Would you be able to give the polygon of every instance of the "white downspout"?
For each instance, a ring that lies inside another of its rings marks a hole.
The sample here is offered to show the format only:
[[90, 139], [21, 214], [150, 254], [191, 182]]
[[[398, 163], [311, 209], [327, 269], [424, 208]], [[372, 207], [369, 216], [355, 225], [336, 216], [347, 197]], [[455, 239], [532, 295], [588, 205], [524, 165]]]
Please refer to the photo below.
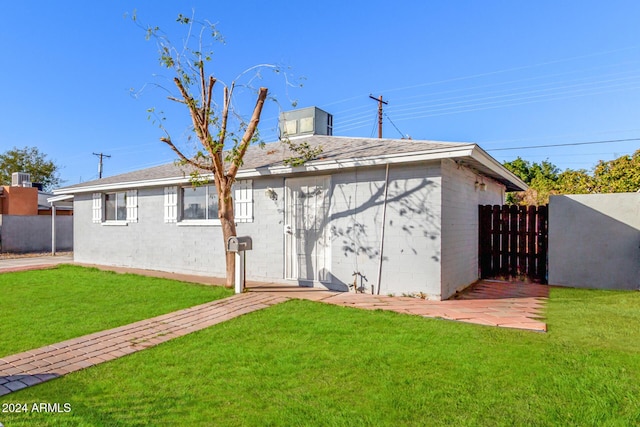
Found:
[[379, 255], [378, 275], [377, 280], [377, 294], [380, 295], [381, 284], [382, 266], [383, 258], [384, 240], [386, 217], [387, 198], [388, 190], [389, 170], [389, 166], [388, 162], [386, 166], [385, 181], [385, 186], [383, 203], [383, 207], [381, 227], [381, 237]]

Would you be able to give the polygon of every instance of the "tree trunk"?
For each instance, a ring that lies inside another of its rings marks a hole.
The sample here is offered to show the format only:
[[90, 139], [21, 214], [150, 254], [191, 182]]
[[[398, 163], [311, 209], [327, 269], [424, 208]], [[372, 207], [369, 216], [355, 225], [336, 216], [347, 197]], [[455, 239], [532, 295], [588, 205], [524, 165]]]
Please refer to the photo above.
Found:
[[219, 199], [218, 215], [221, 222], [221, 226], [223, 234], [223, 240], [226, 264], [226, 281], [225, 286], [233, 288], [235, 285], [235, 254], [231, 252], [226, 252], [226, 247], [229, 237], [237, 235], [234, 219], [234, 213], [233, 200], [230, 194], [230, 190], [218, 189], [219, 193], [221, 192]]

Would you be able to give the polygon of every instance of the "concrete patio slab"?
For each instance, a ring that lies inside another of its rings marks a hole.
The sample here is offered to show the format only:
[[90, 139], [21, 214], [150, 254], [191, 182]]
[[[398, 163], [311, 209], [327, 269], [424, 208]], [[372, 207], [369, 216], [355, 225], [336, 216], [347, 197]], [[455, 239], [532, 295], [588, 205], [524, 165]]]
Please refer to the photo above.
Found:
[[14, 272], [48, 268], [52, 267], [56, 265], [65, 263], [68, 264], [73, 263], [73, 255], [60, 255], [58, 256], [48, 256], [26, 257], [4, 259], [0, 259], [0, 273]]

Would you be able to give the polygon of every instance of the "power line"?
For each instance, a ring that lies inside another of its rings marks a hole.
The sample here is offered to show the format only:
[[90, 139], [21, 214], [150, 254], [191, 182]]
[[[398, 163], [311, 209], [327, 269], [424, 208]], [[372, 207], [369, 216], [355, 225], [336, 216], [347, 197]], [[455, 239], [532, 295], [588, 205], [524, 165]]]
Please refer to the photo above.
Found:
[[[459, 92], [463, 91], [467, 93], [471, 90], [502, 86], [529, 81], [545, 79], [569, 74], [573, 74], [605, 68], [617, 67], [634, 64], [640, 61], [625, 61], [625, 62], [590, 68], [560, 73], [542, 74], [526, 78], [468, 87], [463, 87], [433, 92], [429, 92], [428, 96], [431, 97], [437, 95]], [[521, 86], [515, 89], [505, 89], [494, 91], [483, 92], [472, 95], [434, 99], [427, 101], [396, 103], [394, 107], [389, 107], [395, 112], [399, 111], [398, 107], [402, 110], [406, 110], [406, 107], [412, 105], [423, 105], [445, 100], [469, 97], [502, 92], [534, 88], [541, 86], [557, 85], [556, 89], [563, 89], [571, 86], [566, 84], [578, 81], [583, 81], [595, 76], [585, 76], [576, 79], [572, 79], [564, 81], [554, 81], [533, 85]], [[351, 122], [356, 122], [367, 115], [368, 107], [364, 106], [360, 106], [337, 111], [332, 114], [340, 117], [340, 125], [345, 126]], [[583, 84], [596, 84], [602, 82], [602, 78], [612, 76], [631, 73], [636, 71], [635, 67], [633, 70], [611, 73], [602, 74], [597, 76], [600, 80], [593, 82]], [[406, 97], [399, 99], [404, 100], [425, 97], [425, 93]], [[351, 111], [361, 111], [356, 113], [342, 114]]]
[[389, 121], [392, 125], [398, 132], [401, 136], [403, 138], [405, 138], [405, 134], [403, 134], [400, 130], [390, 118], [387, 113], [384, 113], [384, 115]]
[[[371, 122], [373, 123], [370, 134], [370, 138], [374, 138], [373, 137], [375, 133], [377, 122], [376, 124], [377, 120], [375, 119]], [[377, 116], [377, 111], [376, 113], [376, 118]]]
[[[450, 107], [405, 114], [395, 120], [411, 120], [423, 118], [471, 112], [522, 105], [553, 100], [558, 100], [574, 98], [584, 96], [596, 95], [625, 90], [635, 90], [640, 89], [640, 85], [635, 86], [619, 87], [609, 87], [604, 90], [598, 90], [591, 92], [584, 93], [584, 90], [577, 90], [561, 93], [534, 96], [517, 98], [506, 100], [499, 102], [488, 102], [476, 104], [464, 105], [457, 107]], [[359, 128], [365, 122], [356, 122], [344, 127], [335, 126], [334, 128], [343, 132]]]
[[[459, 104], [503, 98], [527, 99], [529, 97], [551, 96], [557, 94], [579, 92], [587, 90], [602, 89], [598, 86], [605, 88], [619, 87], [620, 83], [626, 81], [631, 84], [635, 84], [640, 78], [640, 74], [628, 77], [622, 77], [613, 79], [592, 81], [570, 84], [558, 85], [554, 82], [544, 83], [527, 87], [511, 88], [475, 94], [462, 95], [426, 101], [407, 103], [398, 108], [394, 109], [394, 113], [406, 112], [413, 110]], [[555, 93], [539, 95], [536, 94], [555, 91]], [[538, 88], [540, 87], [555, 85], [555, 86], [544, 88]], [[585, 80], [587, 78], [582, 78], [573, 81]], [[451, 101], [449, 102], [440, 102], [442, 101]], [[501, 102], [499, 101], [490, 101], [493, 102]], [[511, 101], [507, 99], [503, 101]], [[410, 106], [418, 105], [414, 107]]]
[[[397, 120], [405, 120], [452, 114], [519, 105], [537, 102], [593, 95], [618, 91], [639, 89], [639, 76], [633, 76], [634, 80], [626, 83], [610, 83], [613, 81], [604, 81], [589, 83], [583, 83], [579, 85], [564, 85], [553, 88], [541, 89], [489, 97], [479, 97], [461, 101], [427, 105], [411, 109], [420, 111], [406, 112], [400, 114], [401, 118]], [[352, 119], [335, 126], [336, 129], [353, 129], [358, 125], [368, 121]], [[444, 101], [450, 99], [464, 98], [468, 96], [438, 99], [431, 102]], [[587, 88], [575, 88], [586, 84], [597, 85]], [[394, 109], [396, 114], [404, 109]], [[494, 98], [508, 98], [499, 100]], [[555, 92], [548, 93], [551, 89]]]
[[[602, 51], [589, 54], [570, 57], [521, 66], [514, 67], [486, 72], [471, 75], [463, 76], [435, 81], [422, 83], [410, 86], [398, 87], [385, 90], [382, 92], [398, 91], [430, 86], [446, 83], [474, 79], [479, 77], [483, 77], [539, 67], [582, 59], [600, 56], [640, 48], [640, 46], [628, 46], [628, 47], [605, 51]], [[355, 100], [360, 98], [360, 96], [355, 96], [332, 102], [323, 104], [323, 106], [329, 106]]]
[[412, 89], [419, 87], [429, 86], [463, 80], [467, 80], [479, 77], [505, 73], [544, 66], [554, 64], [572, 61], [578, 59], [582, 59], [614, 53], [627, 50], [638, 49], [640, 46], [630, 46], [630, 47], [598, 52], [589, 54], [571, 57], [521, 66], [471, 75], [447, 79], [414, 85], [385, 90], [385, 92]]
[[[466, 87], [460, 87], [453, 89], [442, 90], [437, 92], [430, 91], [428, 95], [437, 95], [458, 92], [467, 92], [474, 89], [481, 89], [508, 85], [537, 80], [549, 79], [550, 78], [573, 74], [583, 74], [587, 71], [590, 71], [609, 68], [619, 69], [624, 65], [634, 65], [633, 69], [626, 72], [634, 72], [637, 68], [634, 64], [640, 63], [640, 61], [626, 61], [622, 62], [608, 64], [596, 67], [584, 68], [558, 73], [544, 74], [538, 74], [534, 76], [512, 80], [508, 80], [485, 84]], [[417, 95], [413, 95], [400, 98], [400, 100], [405, 100], [423, 97], [424, 93]], [[600, 74], [599, 76], [606, 76], [624, 73], [625, 71], [620, 72]], [[567, 81], [582, 80], [592, 76], [587, 76], [576, 79], [571, 79]], [[354, 108], [349, 109], [353, 110]]]
[[514, 147], [502, 148], [488, 149], [485, 151], [502, 151], [513, 150], [526, 149], [545, 148], [552, 147], [571, 146], [590, 145], [595, 144], [612, 143], [621, 142], [640, 141], [640, 138], [630, 138], [626, 139], [606, 140], [597, 141], [593, 141], [572, 143], [554, 144], [540, 145], [528, 146]]

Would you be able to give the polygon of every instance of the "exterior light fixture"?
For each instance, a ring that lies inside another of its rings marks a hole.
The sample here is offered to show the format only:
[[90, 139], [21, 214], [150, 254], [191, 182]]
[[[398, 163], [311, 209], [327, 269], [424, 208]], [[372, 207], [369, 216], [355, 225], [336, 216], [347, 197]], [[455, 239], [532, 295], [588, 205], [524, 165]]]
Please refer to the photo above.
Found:
[[265, 191], [265, 196], [275, 201], [278, 199], [278, 194], [270, 187], [268, 187]]

